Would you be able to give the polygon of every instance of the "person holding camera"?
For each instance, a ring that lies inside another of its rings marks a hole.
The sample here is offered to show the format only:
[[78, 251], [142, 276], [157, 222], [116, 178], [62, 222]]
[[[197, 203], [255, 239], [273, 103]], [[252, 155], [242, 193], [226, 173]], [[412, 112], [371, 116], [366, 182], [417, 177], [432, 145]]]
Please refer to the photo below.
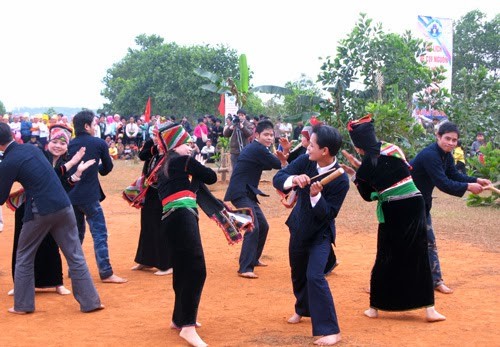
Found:
[[223, 136], [230, 138], [230, 150], [231, 158], [230, 156], [231, 164], [232, 168], [234, 169], [236, 162], [241, 151], [249, 142], [249, 138], [253, 133], [253, 129], [250, 123], [246, 118], [246, 111], [242, 109], [237, 110], [237, 115], [233, 116], [231, 124], [225, 126], [223, 132]]

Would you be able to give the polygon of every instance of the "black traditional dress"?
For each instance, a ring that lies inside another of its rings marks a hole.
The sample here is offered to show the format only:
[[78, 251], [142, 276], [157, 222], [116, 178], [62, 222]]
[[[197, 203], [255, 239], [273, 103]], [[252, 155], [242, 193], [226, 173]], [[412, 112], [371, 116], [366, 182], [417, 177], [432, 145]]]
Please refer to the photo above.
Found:
[[[172, 267], [171, 251], [169, 250], [166, 232], [161, 228], [162, 206], [159, 196], [156, 181], [148, 187], [141, 212], [141, 228], [137, 251], [135, 258], [135, 262], [142, 265], [154, 267], [162, 271], [164, 271]], [[139, 154], [139, 158], [144, 161], [143, 174], [148, 178], [162, 157], [151, 139], [144, 143], [144, 145]]]
[[366, 155], [356, 173], [355, 183], [362, 198], [367, 201], [379, 199], [378, 213], [379, 221], [376, 259], [372, 271], [371, 279], [370, 308], [388, 311], [401, 311], [434, 306], [434, 293], [431, 272], [427, 252], [426, 222], [424, 201], [419, 191], [415, 189], [401, 191], [401, 187], [408, 186], [414, 187], [407, 163], [402, 159], [392, 156], [381, 155], [375, 160]]

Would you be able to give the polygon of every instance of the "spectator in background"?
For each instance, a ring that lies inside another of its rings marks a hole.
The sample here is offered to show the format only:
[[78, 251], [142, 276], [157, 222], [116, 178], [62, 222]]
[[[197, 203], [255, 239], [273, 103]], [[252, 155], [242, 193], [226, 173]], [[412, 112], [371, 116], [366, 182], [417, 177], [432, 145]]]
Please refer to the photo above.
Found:
[[110, 140], [116, 140], [116, 123], [114, 120], [113, 116], [109, 115], [108, 115], [106, 119], [106, 125], [104, 134], [105, 138], [109, 136], [110, 138]]
[[31, 134], [31, 129], [32, 125], [30, 121], [29, 120], [29, 115], [23, 115], [21, 119], [21, 124], [20, 128], [21, 136], [23, 143], [27, 143], [30, 142]]
[[221, 124], [221, 120], [217, 118], [216, 120], [215, 118], [215, 125], [213, 125], [211, 135], [211, 139], [214, 146], [216, 147], [218, 142], [219, 137], [223, 137], [223, 131], [224, 129], [222, 125]]
[[212, 140], [208, 139], [205, 145], [201, 150], [202, 157], [206, 160], [207, 163], [213, 163], [215, 159], [211, 158], [215, 155], [215, 148], [212, 144]]
[[453, 151], [453, 157], [455, 161], [455, 166], [458, 172], [465, 175], [466, 173], [465, 160], [465, 156], [464, 151], [462, 147], [462, 143], [460, 139], [457, 142], [457, 146]]
[[31, 132], [31, 136], [36, 136], [37, 141], [39, 141], [40, 133], [40, 116], [37, 114], [33, 116], [32, 120]]
[[193, 130], [191, 125], [188, 120], [186, 116], [183, 116], [181, 121], [180, 124], [189, 134], [192, 134]]
[[193, 138], [190, 137], [188, 140], [188, 144], [191, 148], [191, 156], [196, 157], [197, 154], [200, 154], [200, 150], [199, 148], [193, 139]]
[[204, 145], [208, 138], [208, 130], [207, 126], [205, 122], [205, 118], [198, 118], [198, 123], [193, 132], [193, 134], [196, 138], [196, 144], [198, 148], [203, 148]]
[[239, 109], [236, 116], [233, 116], [230, 124], [225, 126], [223, 133], [224, 137], [230, 138], [230, 155], [231, 165], [234, 171], [238, 157], [241, 151], [249, 142], [248, 140], [253, 133], [253, 130], [250, 124], [246, 119], [246, 111], [242, 109]]
[[293, 140], [299, 140], [299, 136], [301, 135], [302, 130], [304, 126], [302, 121], [298, 121], [296, 126], [293, 130]]
[[106, 117], [105, 113], [101, 113], [99, 117], [98, 125], [100, 129], [100, 138], [104, 140], [106, 136]]
[[44, 114], [42, 117], [39, 127], [40, 134], [39, 136], [39, 140], [42, 145], [43, 149], [46, 149], [47, 143], [48, 145], [49, 130], [48, 123], [49, 119], [48, 115]]
[[125, 129], [125, 144], [130, 144], [134, 143], [137, 144], [137, 137], [139, 130], [139, 128], [136, 123], [135, 119], [133, 116], [129, 117], [129, 122], [126, 124]]
[[17, 114], [12, 117], [12, 121], [9, 125], [14, 136], [15, 137], [17, 136], [15, 135], [21, 136], [21, 125], [20, 118]]
[[118, 159], [118, 151], [116, 145], [117, 144], [113, 141], [110, 141], [109, 146], [109, 153], [112, 159], [114, 160]]
[[292, 128], [292, 124], [288, 122], [281, 122], [279, 129], [281, 133], [281, 136], [286, 136], [286, 137], [289, 141], [291, 138], [292, 133], [293, 129]]
[[478, 132], [476, 136], [476, 140], [472, 143], [470, 151], [470, 155], [473, 156], [479, 155], [480, 153], [480, 147], [486, 145], [486, 143], [483, 132]]

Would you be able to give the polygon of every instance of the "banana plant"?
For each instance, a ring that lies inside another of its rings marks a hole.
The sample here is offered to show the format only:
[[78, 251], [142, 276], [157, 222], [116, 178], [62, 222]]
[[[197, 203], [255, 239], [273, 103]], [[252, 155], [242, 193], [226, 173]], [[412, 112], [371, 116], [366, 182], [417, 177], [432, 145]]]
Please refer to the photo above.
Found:
[[239, 58], [239, 79], [234, 79], [230, 77], [225, 78], [211, 72], [201, 69], [194, 69], [195, 74], [201, 77], [208, 79], [211, 83], [200, 86], [199, 88], [219, 94], [223, 94], [228, 93], [236, 97], [236, 102], [240, 108], [246, 104], [247, 96], [249, 89], [249, 69], [247, 63], [246, 54], [241, 54]]

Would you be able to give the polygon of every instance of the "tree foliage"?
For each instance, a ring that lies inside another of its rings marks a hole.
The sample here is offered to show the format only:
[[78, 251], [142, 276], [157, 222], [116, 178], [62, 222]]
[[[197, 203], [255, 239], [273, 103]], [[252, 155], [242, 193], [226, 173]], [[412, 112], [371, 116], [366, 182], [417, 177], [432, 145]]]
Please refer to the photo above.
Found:
[[194, 73], [194, 69], [198, 68], [228, 76], [236, 76], [238, 71], [238, 57], [235, 51], [221, 45], [214, 47], [207, 45], [203, 45], [184, 47], [172, 42], [165, 44], [163, 38], [155, 35], [147, 36], [143, 34], [136, 37], [137, 49], [129, 48], [127, 55], [109, 69], [103, 80], [106, 87], [101, 94], [110, 101], [104, 105], [105, 112], [115, 112], [125, 115], [133, 115], [142, 114], [148, 97], [152, 98], [152, 113], [157, 114], [169, 114], [186, 115], [208, 113], [215, 113], [219, 100], [219, 96], [199, 88], [203, 83], [203, 78]]
[[459, 127], [462, 131], [462, 137], [464, 145], [472, 143], [478, 131], [483, 131], [488, 140], [498, 145], [498, 135], [500, 128], [500, 106], [499, 102], [500, 82], [500, 45], [500, 15], [496, 15], [490, 22], [485, 20], [486, 15], [478, 11], [471, 11], [461, 18], [454, 26], [454, 42], [452, 96], [450, 107], [450, 117]]
[[322, 118], [346, 134], [345, 126], [350, 119], [358, 118], [368, 113], [373, 113], [377, 125], [378, 135], [381, 139], [394, 141], [406, 151], [416, 150], [422, 145], [421, 140], [424, 135], [422, 130], [411, 117], [414, 94], [439, 82], [443, 78], [439, 71], [433, 71], [417, 58], [425, 52], [426, 43], [413, 37], [409, 31], [401, 35], [384, 33], [382, 24], [375, 24], [364, 14], [360, 14], [360, 18], [347, 38], [340, 40], [335, 57], [327, 57], [321, 67], [321, 72], [318, 78], [325, 90], [331, 93], [331, 98], [320, 103]]
[[2, 115], [6, 113], [6, 109], [2, 101], [0, 101], [0, 115]]

